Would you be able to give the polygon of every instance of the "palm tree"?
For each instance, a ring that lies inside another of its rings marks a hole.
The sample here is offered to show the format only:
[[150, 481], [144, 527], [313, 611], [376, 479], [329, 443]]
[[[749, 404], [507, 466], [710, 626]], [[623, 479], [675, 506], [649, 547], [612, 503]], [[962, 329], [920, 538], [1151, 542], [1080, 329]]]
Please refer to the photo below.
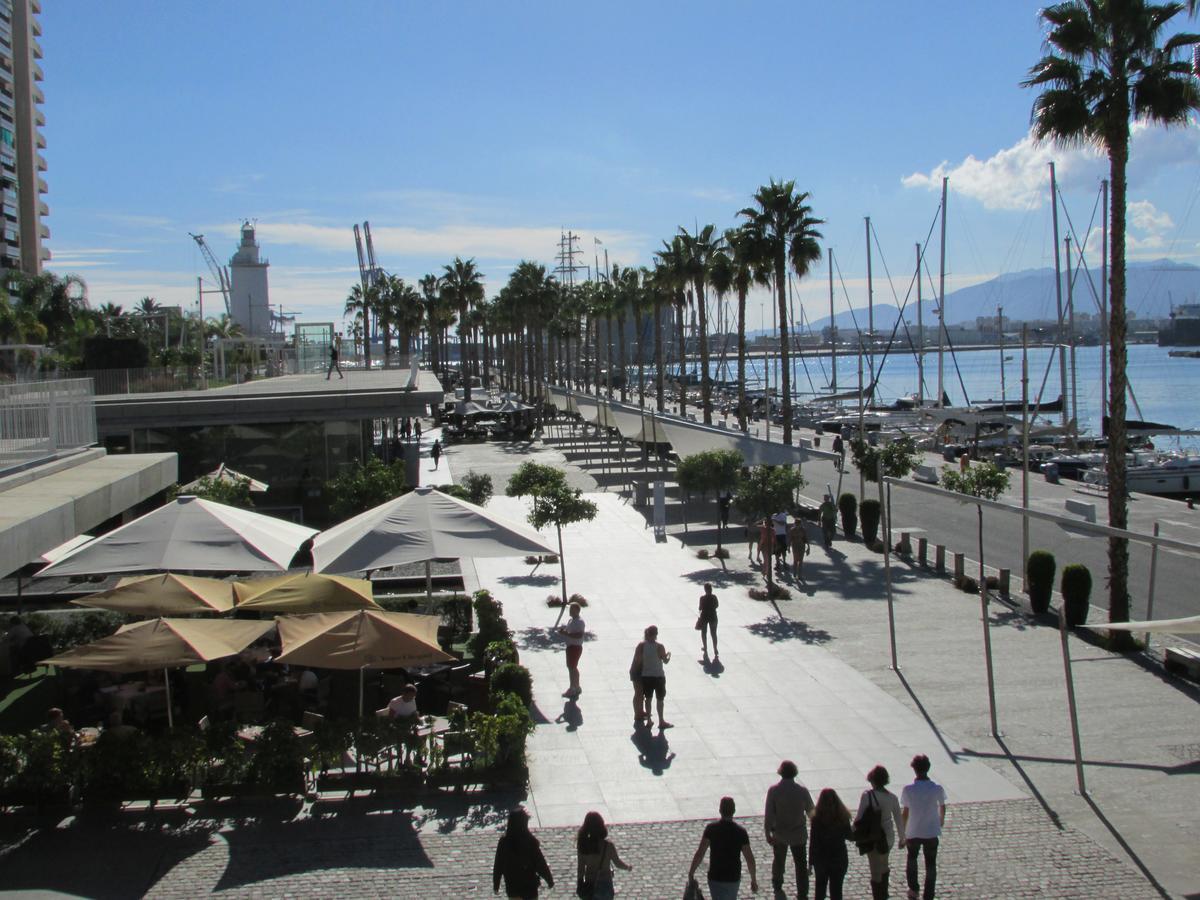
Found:
[[777, 182], [772, 179], [768, 185], [760, 187], [753, 198], [757, 206], [744, 208], [738, 215], [746, 218], [756, 241], [772, 261], [774, 282], [778, 304], [783, 430], [783, 442], [790, 445], [792, 437], [792, 410], [787, 292], [787, 265], [789, 261], [797, 277], [803, 278], [813, 264], [821, 258], [820, 240], [822, 236], [815, 228], [824, 221], [813, 217], [807, 192], [796, 194], [794, 181]]
[[726, 243], [730, 250], [729, 256], [732, 286], [738, 295], [737, 328], [738, 341], [737, 346], [738, 418], [740, 430], [748, 433], [747, 406], [745, 391], [746, 373], [746, 300], [750, 288], [754, 283], [767, 284], [770, 261], [764, 258], [761, 246], [756, 243], [754, 231], [747, 224], [737, 228], [727, 230], [725, 234]]
[[[1112, 190], [1110, 237], [1110, 427], [1107, 453], [1108, 509], [1110, 527], [1123, 529], [1127, 527], [1126, 438], [1126, 247], [1127, 171], [1131, 117], [1167, 125], [1187, 123], [1190, 112], [1200, 108], [1200, 90], [1184, 51], [1200, 43], [1200, 35], [1181, 33], [1163, 40], [1166, 25], [1187, 7], [1182, 3], [1149, 4], [1143, 0], [1070, 0], [1042, 10], [1041, 15], [1047, 25], [1047, 54], [1032, 67], [1024, 86], [1042, 89], [1033, 106], [1033, 131], [1039, 139], [1051, 138], [1070, 143], [1090, 142], [1102, 148], [1108, 155]], [[1128, 589], [1128, 544], [1126, 539], [1109, 538], [1109, 620], [1128, 621], [1130, 605]], [[1131, 649], [1132, 637], [1117, 631], [1113, 641]]]
[[444, 272], [440, 280], [442, 291], [447, 301], [457, 307], [459, 319], [460, 351], [460, 370], [463, 376], [464, 398], [468, 403], [471, 399], [471, 385], [470, 378], [473, 368], [467, 364], [472, 357], [470, 337], [472, 327], [469, 312], [471, 306], [483, 300], [484, 292], [481, 273], [477, 269], [473, 258], [465, 261], [456, 256], [452, 263], [444, 266]]
[[209, 318], [205, 323], [205, 338], [222, 339], [230, 339], [245, 336], [242, 326], [227, 313], [221, 313], [218, 318]]
[[664, 241], [663, 249], [656, 252], [657, 262], [655, 272], [664, 291], [669, 295], [671, 304], [676, 317], [680, 387], [680, 402], [679, 413], [681, 417], [686, 415], [687, 398], [685, 318], [686, 307], [691, 298], [687, 289], [689, 278], [687, 267], [687, 255], [681, 236], [677, 235], [669, 242]]
[[708, 327], [707, 322], [707, 295], [706, 291], [713, 259], [721, 249], [722, 238], [719, 234], [714, 237], [715, 227], [710, 224], [696, 230], [693, 235], [681, 227], [678, 234], [683, 252], [683, 268], [693, 288], [696, 301], [700, 363], [701, 398], [704, 424], [712, 425], [711, 377], [709, 367]]
[[377, 293], [374, 287], [365, 288], [360, 284], [353, 285], [344, 305], [344, 315], [351, 317], [352, 324], [350, 329], [355, 338], [355, 345], [361, 339], [363, 346], [365, 368], [370, 369], [370, 349], [369, 330], [370, 314], [377, 304]]
[[56, 343], [70, 330], [76, 314], [88, 308], [87, 299], [87, 288], [83, 279], [76, 275], [61, 276], [48, 272], [35, 275], [22, 275], [17, 278], [16, 285], [19, 305], [28, 308], [45, 329], [47, 342]]
[[660, 413], [665, 412], [665, 398], [664, 394], [665, 366], [662, 329], [664, 308], [673, 301], [674, 291], [671, 283], [672, 279], [661, 263], [656, 263], [655, 269], [651, 272], [648, 282], [648, 287], [652, 297], [654, 313], [654, 339], [656, 382], [656, 411]]

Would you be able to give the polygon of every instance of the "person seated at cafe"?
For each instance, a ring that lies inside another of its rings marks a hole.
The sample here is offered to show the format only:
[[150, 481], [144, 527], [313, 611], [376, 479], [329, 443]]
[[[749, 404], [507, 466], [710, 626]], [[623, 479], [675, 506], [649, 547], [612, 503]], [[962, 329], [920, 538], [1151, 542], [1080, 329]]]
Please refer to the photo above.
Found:
[[415, 721], [418, 715], [417, 700], [417, 690], [414, 684], [409, 683], [404, 685], [399, 696], [392, 698], [384, 709], [378, 711], [379, 716], [387, 716], [395, 720]]
[[233, 708], [233, 697], [239, 686], [236, 680], [225, 663], [221, 663], [218, 668], [218, 672], [212, 682], [210, 687], [214, 711], [218, 713], [231, 712]]
[[46, 733], [55, 733], [60, 735], [68, 742], [73, 742], [76, 736], [75, 729], [67, 719], [61, 708], [53, 707], [47, 711], [46, 721], [43, 725], [41, 730]]
[[104, 733], [114, 738], [123, 739], [138, 735], [139, 729], [132, 725], [125, 724], [123, 720], [123, 713], [119, 710], [115, 710], [108, 715], [107, 728]]
[[311, 706], [317, 705], [319, 698], [319, 680], [315, 671], [311, 669], [304, 669], [300, 674], [298, 678], [298, 689], [304, 703]]

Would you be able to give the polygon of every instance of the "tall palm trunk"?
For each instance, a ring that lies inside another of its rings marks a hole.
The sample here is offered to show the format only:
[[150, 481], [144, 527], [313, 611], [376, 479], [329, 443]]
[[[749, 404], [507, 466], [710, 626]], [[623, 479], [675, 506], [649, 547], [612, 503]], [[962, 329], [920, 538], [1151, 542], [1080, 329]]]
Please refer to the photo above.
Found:
[[662, 318], [663, 313], [661, 300], [656, 299], [654, 305], [654, 342], [656, 381], [656, 408], [658, 413], [663, 413], [665, 408], [664, 388], [665, 372], [665, 364], [663, 352]]
[[620, 373], [620, 394], [621, 402], [627, 402], [628, 398], [628, 384], [626, 350], [625, 337], [625, 318], [623, 314], [618, 316], [617, 320], [618, 326], [618, 342]]
[[747, 290], [744, 285], [738, 287], [738, 314], [737, 337], [738, 358], [737, 363], [738, 398], [737, 411], [739, 426], [743, 434], [748, 432], [745, 385], [746, 377], [746, 365], [745, 342], [746, 327], [745, 323]]
[[634, 310], [637, 356], [637, 368], [638, 402], [639, 408], [644, 408], [645, 404], [644, 391], [644, 343], [642, 339], [643, 331], [643, 317], [639, 308], [635, 305]]
[[[792, 417], [789, 338], [786, 273], [786, 243], [780, 247], [775, 263], [775, 278], [778, 297], [779, 319], [780, 362], [781, 368], [780, 388], [782, 393], [781, 410], [783, 421], [783, 443], [791, 445], [792, 435]], [[768, 399], [767, 410], [770, 415], [770, 404]]]
[[[1111, 217], [1110, 320], [1109, 326], [1111, 369], [1110, 380], [1109, 439], [1106, 464], [1108, 487], [1107, 505], [1110, 527], [1122, 529], [1127, 527], [1126, 436], [1126, 324], [1126, 283], [1125, 260], [1127, 189], [1127, 169], [1129, 146], [1129, 109], [1124, 108], [1111, 111], [1109, 134], [1106, 141], [1109, 150], [1112, 197]], [[1120, 538], [1109, 538], [1109, 621], [1114, 622], [1129, 621], [1130, 599], [1128, 588], [1129, 566], [1128, 540]], [[1119, 649], [1131, 649], [1134, 643], [1129, 632], [1112, 632], [1113, 645]]]
[[677, 319], [677, 328], [680, 386], [680, 400], [679, 415], [685, 418], [687, 405], [686, 362], [687, 358], [685, 336], [685, 317], [686, 307], [681, 298], [677, 303], [678, 314]]
[[614, 398], [613, 382], [614, 363], [613, 350], [612, 331], [613, 321], [611, 317], [605, 320], [605, 331], [607, 364], [606, 387], [607, 396], [610, 401]]
[[711, 381], [709, 370], [709, 355], [707, 329], [706, 288], [704, 278], [699, 276], [693, 279], [697, 303], [699, 336], [699, 350], [701, 369], [701, 400], [704, 425], [712, 425]]

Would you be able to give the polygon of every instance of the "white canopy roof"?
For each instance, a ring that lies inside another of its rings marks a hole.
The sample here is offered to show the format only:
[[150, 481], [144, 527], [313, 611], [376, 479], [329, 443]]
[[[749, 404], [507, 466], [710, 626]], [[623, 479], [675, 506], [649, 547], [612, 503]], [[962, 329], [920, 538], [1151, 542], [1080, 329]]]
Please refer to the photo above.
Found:
[[527, 554], [556, 553], [531, 528], [496, 516], [480, 507], [444, 494], [426, 485], [356, 516], [318, 535], [313, 544], [314, 571], [335, 572], [368, 571], [392, 566], [438, 559], [517, 556]]
[[38, 573], [38, 577], [170, 571], [246, 572], [251, 571], [286, 571], [296, 552], [317, 531], [287, 521], [190, 496], [182, 496], [170, 503], [67, 553]]
[[1200, 615], [1173, 619], [1150, 620], [1122, 623], [1110, 623], [1100, 626], [1113, 630], [1144, 632], [1156, 632], [1176, 634], [1189, 634], [1200, 633]]

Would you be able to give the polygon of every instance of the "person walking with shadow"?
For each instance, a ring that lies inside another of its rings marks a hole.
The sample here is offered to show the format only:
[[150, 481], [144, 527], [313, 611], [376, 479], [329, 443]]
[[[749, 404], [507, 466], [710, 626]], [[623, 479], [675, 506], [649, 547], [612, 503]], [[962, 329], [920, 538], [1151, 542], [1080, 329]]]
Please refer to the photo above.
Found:
[[920, 888], [918, 873], [918, 856], [923, 850], [925, 866], [925, 882], [923, 900], [934, 900], [937, 869], [936, 863], [940, 837], [945, 818], [946, 793], [943, 787], [929, 778], [930, 760], [925, 754], [913, 756], [911, 764], [917, 779], [902, 789], [900, 801], [905, 840], [903, 845], [907, 848], [906, 877], [909, 898], [917, 898]]
[[666, 682], [664, 665], [670, 662], [671, 655], [662, 644], [657, 641], [658, 631], [657, 626], [651, 625], [644, 630], [644, 640], [637, 645], [634, 662], [636, 666], [640, 657], [640, 674], [643, 694], [644, 708], [643, 713], [647, 724], [651, 719], [651, 702], [657, 699], [658, 727], [662, 729], [673, 727], [664, 717], [665, 689]]
[[826, 788], [821, 791], [817, 801], [811, 824], [810, 851], [810, 861], [815, 878], [815, 900], [825, 900], [827, 889], [830, 900], [843, 900], [843, 884], [849, 862], [846, 842], [852, 838], [850, 813], [834, 789]]
[[718, 598], [713, 591], [711, 583], [704, 583], [704, 592], [699, 599], [699, 613], [695, 628], [701, 633], [703, 658], [708, 660], [708, 636], [711, 632], [713, 654], [714, 659], [719, 659], [719, 654], [717, 638], [717, 626], [718, 620], [717, 611], [719, 604]]
[[339, 342], [341, 338], [340, 333], [334, 335], [333, 339], [330, 344], [329, 353], [329, 363], [326, 380], [330, 379], [332, 372], [336, 369], [339, 375], [339, 380], [344, 378], [339, 361]]
[[803, 580], [802, 571], [803, 561], [809, 550], [809, 543], [804, 522], [798, 515], [789, 531], [789, 539], [792, 555], [793, 576], [798, 580]]
[[436, 438], [431, 448], [431, 457], [434, 462], [434, 471], [438, 469], [440, 462], [440, 458], [442, 454], [442, 446], [439, 439]]
[[540, 879], [545, 881], [548, 888], [553, 888], [554, 879], [537, 839], [528, 831], [529, 813], [522, 807], [511, 811], [508, 817], [507, 829], [498, 842], [493, 867], [493, 893], [499, 893], [502, 879], [507, 897], [525, 900], [538, 897]]
[[695, 879], [695, 874], [706, 854], [711, 850], [707, 878], [710, 900], [736, 900], [740, 886], [742, 861], [744, 860], [751, 879], [751, 891], [756, 894], [758, 890], [755, 861], [746, 829], [732, 819], [736, 809], [733, 797], [721, 797], [719, 805], [720, 819], [706, 826], [688, 872], [689, 887]]
[[806, 853], [807, 837], [807, 824], [814, 811], [814, 804], [810, 793], [806, 787], [796, 781], [798, 767], [790, 760], [783, 760], [777, 770], [781, 780], [767, 790], [764, 815], [764, 827], [767, 843], [773, 848], [772, 883], [776, 892], [783, 891], [783, 881], [789, 849], [794, 862], [798, 896], [807, 899], [809, 869]]
[[835, 532], [837, 512], [832, 495], [827, 493], [824, 497], [819, 509], [819, 514], [822, 532], [823, 542], [826, 549], [831, 548]]

